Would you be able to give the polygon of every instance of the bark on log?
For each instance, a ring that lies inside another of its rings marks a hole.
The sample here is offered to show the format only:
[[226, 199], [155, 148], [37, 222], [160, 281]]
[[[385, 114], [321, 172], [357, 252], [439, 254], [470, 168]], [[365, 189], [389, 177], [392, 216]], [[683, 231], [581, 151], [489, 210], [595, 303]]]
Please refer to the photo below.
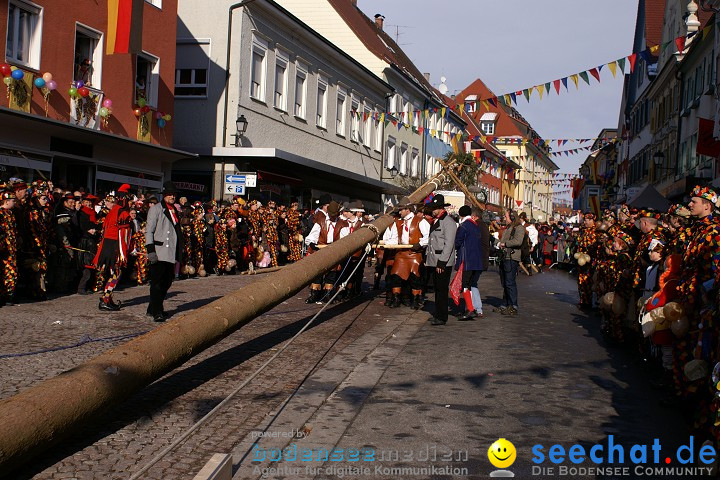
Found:
[[[188, 360], [301, 290], [319, 274], [328, 270], [365, 245], [378, 239], [372, 228], [361, 228], [328, 247], [284, 268], [282, 275], [263, 276], [249, 285], [188, 314], [170, 321], [148, 333], [107, 351], [85, 363], [0, 402], [0, 476], [6, 476], [14, 469], [41, 453], [108, 408], [119, 403]], [[411, 202], [421, 204], [426, 196], [447, 180], [444, 170], [410, 195]], [[380, 235], [394, 220], [390, 215], [384, 215], [372, 223]]]

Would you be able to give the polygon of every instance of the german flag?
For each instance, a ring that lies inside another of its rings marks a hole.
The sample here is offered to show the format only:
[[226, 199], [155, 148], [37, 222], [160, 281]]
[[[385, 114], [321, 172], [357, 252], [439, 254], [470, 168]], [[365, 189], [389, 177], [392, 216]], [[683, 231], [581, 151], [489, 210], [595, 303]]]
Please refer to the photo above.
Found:
[[108, 0], [108, 17], [106, 52], [108, 55], [126, 53], [139, 53], [142, 49], [142, 33], [144, 0]]

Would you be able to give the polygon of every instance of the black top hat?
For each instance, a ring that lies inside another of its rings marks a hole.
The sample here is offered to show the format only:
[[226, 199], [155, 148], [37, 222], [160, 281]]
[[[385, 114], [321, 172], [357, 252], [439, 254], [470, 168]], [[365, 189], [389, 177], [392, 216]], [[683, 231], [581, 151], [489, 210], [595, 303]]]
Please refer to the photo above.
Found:
[[162, 194], [164, 196], [178, 193], [178, 189], [173, 181], [167, 181], [163, 183], [163, 187]]
[[445, 202], [444, 195], [442, 194], [436, 194], [431, 202], [426, 205], [428, 207], [433, 209], [433, 210], [450, 206], [451, 204]]
[[328, 194], [325, 194], [321, 195], [318, 201], [319, 206], [324, 206], [322, 205], [330, 204], [332, 200], [331, 196]]

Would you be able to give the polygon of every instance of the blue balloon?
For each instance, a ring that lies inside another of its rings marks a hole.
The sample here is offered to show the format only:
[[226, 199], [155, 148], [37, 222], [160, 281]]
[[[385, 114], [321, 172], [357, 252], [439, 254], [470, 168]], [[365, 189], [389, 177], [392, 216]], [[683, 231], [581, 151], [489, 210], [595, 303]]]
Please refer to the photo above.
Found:
[[11, 75], [14, 79], [19, 80], [20, 80], [24, 77], [24, 73], [22, 70], [18, 69], [17, 69], [13, 71]]
[[46, 84], [45, 80], [43, 78], [39, 77], [34, 80], [34, 85], [38, 88], [43, 88]]
[[84, 82], [85, 81], [80, 80], [76, 82], [76, 88], [81, 88], [85, 85]]
[[166, 124], [166, 121], [162, 118], [161, 118], [157, 121], [159, 129], [160, 128], [164, 128]]

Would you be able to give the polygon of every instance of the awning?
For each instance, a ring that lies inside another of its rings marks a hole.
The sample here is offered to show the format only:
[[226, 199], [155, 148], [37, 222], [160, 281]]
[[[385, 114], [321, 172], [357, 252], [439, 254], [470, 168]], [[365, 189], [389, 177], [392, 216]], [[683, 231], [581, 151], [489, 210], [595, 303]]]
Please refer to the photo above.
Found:
[[[7, 121], [13, 128], [37, 131], [41, 128], [44, 135], [56, 137], [71, 141], [92, 145], [102, 144], [105, 148], [121, 150], [123, 154], [135, 156], [141, 158], [150, 156], [154, 159], [163, 162], [171, 162], [186, 158], [197, 157], [196, 154], [170, 148], [154, 144], [139, 141], [126, 137], [98, 130], [90, 129], [63, 121], [43, 117], [13, 110], [6, 107], [0, 107], [0, 125]], [[98, 160], [89, 157], [87, 161]], [[18, 149], [23, 148], [18, 145]]]

